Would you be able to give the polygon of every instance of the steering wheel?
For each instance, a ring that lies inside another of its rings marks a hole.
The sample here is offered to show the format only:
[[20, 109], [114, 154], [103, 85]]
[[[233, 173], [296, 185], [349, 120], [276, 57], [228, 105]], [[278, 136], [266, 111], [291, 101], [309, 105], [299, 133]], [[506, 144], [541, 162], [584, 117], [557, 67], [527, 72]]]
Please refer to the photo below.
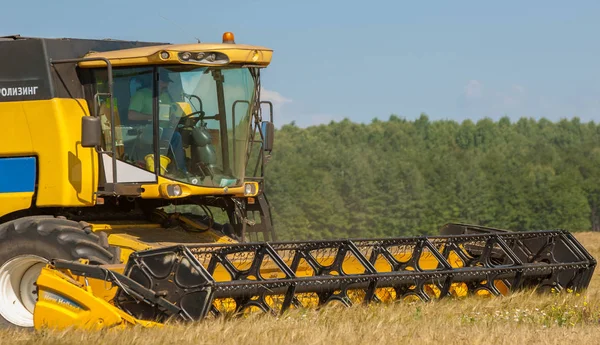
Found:
[[[187, 127], [195, 127], [198, 122], [204, 119], [205, 115], [205, 111], [196, 111], [189, 114], [182, 116], [179, 120], [178, 127], [180, 126], [184, 128]], [[193, 116], [196, 115], [201, 115], [197, 117]], [[189, 122], [187, 121], [191, 121], [191, 123]]]
[[204, 118], [205, 114], [205, 112], [201, 110], [200, 111], [196, 111], [189, 114], [185, 115], [185, 117], [193, 117], [191, 116], [199, 114], [198, 120], [202, 120]]

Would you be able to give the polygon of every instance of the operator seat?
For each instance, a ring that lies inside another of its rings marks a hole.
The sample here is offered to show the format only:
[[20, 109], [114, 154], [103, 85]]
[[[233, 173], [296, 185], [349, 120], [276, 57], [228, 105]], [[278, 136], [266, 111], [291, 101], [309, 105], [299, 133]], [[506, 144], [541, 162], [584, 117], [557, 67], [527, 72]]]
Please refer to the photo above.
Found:
[[197, 172], [205, 176], [214, 177], [214, 173], [221, 173], [221, 172], [217, 164], [217, 156], [216, 149], [213, 143], [212, 135], [206, 127], [206, 123], [194, 128], [191, 133], [192, 143], [192, 161], [194, 162], [194, 166], [197, 170]]

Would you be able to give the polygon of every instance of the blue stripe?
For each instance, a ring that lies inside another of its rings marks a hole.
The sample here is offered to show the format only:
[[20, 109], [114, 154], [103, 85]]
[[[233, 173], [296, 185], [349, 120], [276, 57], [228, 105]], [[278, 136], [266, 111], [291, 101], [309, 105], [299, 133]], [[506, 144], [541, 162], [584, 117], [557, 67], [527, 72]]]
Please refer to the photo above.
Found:
[[33, 192], [35, 187], [36, 175], [36, 157], [23, 157], [21, 158], [0, 158], [0, 193], [27, 192]]

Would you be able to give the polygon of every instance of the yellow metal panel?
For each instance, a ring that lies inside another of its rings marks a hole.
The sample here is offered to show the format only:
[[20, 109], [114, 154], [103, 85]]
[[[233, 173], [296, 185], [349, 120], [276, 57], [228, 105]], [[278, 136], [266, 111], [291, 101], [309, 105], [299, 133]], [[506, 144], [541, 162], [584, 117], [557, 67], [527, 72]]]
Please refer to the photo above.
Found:
[[209, 230], [198, 232], [190, 232], [178, 227], [174, 228], [163, 228], [159, 224], [151, 223], [126, 223], [122, 224], [91, 224], [93, 232], [102, 231], [107, 233], [109, 244], [121, 249], [120, 259], [125, 264], [132, 252], [162, 247], [183, 244], [214, 243], [235, 243], [235, 241], [219, 232], [213, 230]]
[[31, 206], [33, 196], [34, 192], [20, 192], [16, 193], [0, 193], [0, 217], [16, 211], [27, 209]]
[[[104, 280], [86, 277], [79, 276], [75, 276], [74, 279], [82, 286], [88, 285], [90, 289], [94, 296], [102, 299], [109, 302], [113, 300], [118, 290], [118, 286]], [[103, 265], [112, 271], [122, 274], [124, 273], [125, 265], [123, 264], [117, 264], [113, 265]]]
[[76, 326], [91, 329], [100, 329], [106, 327], [123, 326], [126, 321], [119, 315], [120, 311], [106, 302], [94, 296], [81, 287], [70, 282], [58, 272], [47, 268], [43, 268], [37, 281], [38, 291], [38, 299], [34, 312], [34, 323], [36, 330], [45, 327], [59, 329]]
[[126, 263], [129, 257], [133, 252], [145, 250], [159, 247], [141, 241], [137, 238], [129, 236], [125, 236], [119, 235], [127, 232], [128, 229], [141, 229], [142, 231], [145, 229], [156, 229], [161, 227], [157, 224], [138, 224], [121, 224], [117, 225], [111, 224], [91, 224], [93, 232], [102, 231], [108, 233], [108, 241], [111, 246], [119, 247], [121, 249], [120, 254], [120, 261]]
[[24, 156], [33, 154], [33, 149], [27, 119], [24, 115], [24, 102], [1, 102], [0, 105], [0, 128], [2, 128], [2, 138], [0, 141], [0, 156]]
[[[211, 66], [215, 64], [204, 64], [190, 61], [184, 62], [180, 61], [178, 57], [178, 52], [189, 52], [193, 53], [202, 52], [217, 52], [227, 55], [229, 59], [229, 64], [248, 64], [265, 66], [269, 65], [272, 58], [272, 50], [264, 47], [232, 44], [187, 44], [183, 45], [169, 45], [153, 46], [119, 50], [115, 51], [91, 53], [84, 56], [87, 58], [105, 58], [110, 60], [113, 66], [126, 66], [156, 64], [191, 64]], [[88, 68], [104, 67], [106, 64], [102, 61], [89, 61], [79, 63], [79, 67]], [[160, 53], [165, 51], [169, 53], [169, 58], [165, 59], [160, 57]]]
[[158, 326], [161, 325], [153, 322], [138, 320], [104, 300], [95, 296], [90, 286], [82, 286], [70, 276], [53, 269], [47, 267], [43, 268], [37, 281], [38, 291], [38, 299], [34, 312], [34, 325], [35, 329], [48, 328], [54, 329], [79, 328], [94, 330], [106, 328], [123, 328], [129, 325], [140, 325], [144, 327]]
[[178, 184], [183, 187], [184, 193], [185, 196], [190, 195], [227, 195], [244, 196], [244, 186], [236, 187], [215, 187], [211, 188], [207, 187], [196, 186], [177, 181], [171, 180], [167, 178], [159, 176], [156, 184], [150, 184], [142, 185], [143, 191], [141, 194], [142, 198], [149, 199], [155, 199], [166, 198], [160, 192], [160, 184]]
[[80, 99], [54, 99], [45, 101], [35, 101], [21, 102], [24, 114], [28, 124], [32, 151], [38, 158], [38, 185], [36, 206], [93, 206], [95, 202], [95, 193], [98, 183], [98, 157], [94, 149], [81, 147], [81, 117], [89, 115], [87, 101]]

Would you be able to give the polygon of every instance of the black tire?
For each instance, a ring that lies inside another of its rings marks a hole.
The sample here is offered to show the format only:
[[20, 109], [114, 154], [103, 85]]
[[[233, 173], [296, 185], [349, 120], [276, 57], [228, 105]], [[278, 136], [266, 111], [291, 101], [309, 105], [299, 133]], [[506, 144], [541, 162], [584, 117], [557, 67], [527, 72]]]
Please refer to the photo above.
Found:
[[[12, 258], [23, 255], [35, 255], [49, 260], [54, 259], [76, 260], [81, 259], [88, 259], [93, 264], [104, 264], [119, 263], [119, 253], [118, 248], [110, 247], [105, 233], [93, 233], [88, 223], [80, 223], [50, 216], [34, 216], [17, 219], [0, 225], [0, 267]], [[0, 314], [0, 328], [13, 327], [22, 328], [6, 320]]]

